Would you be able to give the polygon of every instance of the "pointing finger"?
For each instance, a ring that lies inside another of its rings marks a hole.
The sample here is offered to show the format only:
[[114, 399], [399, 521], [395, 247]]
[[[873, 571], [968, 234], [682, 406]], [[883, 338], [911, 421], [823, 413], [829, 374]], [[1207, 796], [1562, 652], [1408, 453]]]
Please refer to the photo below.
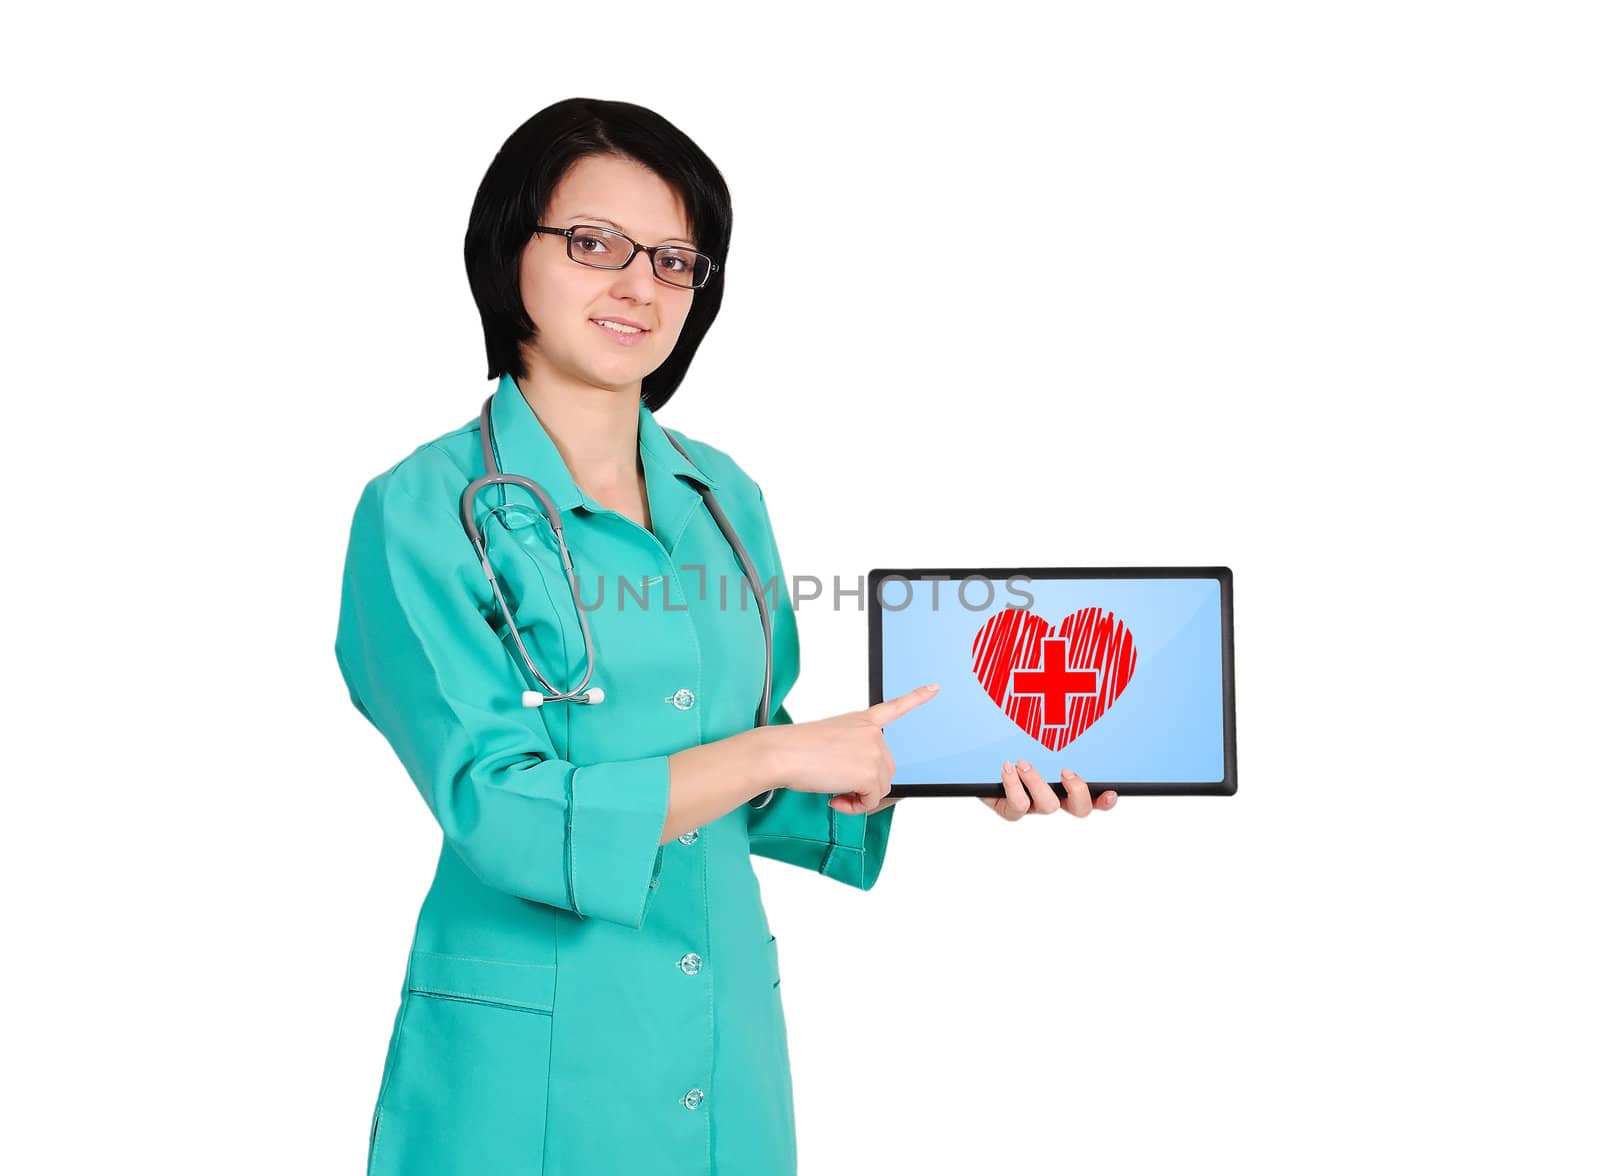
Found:
[[866, 712], [872, 722], [881, 728], [909, 711], [934, 697], [939, 688], [937, 683], [924, 686], [893, 699], [888, 699], [868, 707]]

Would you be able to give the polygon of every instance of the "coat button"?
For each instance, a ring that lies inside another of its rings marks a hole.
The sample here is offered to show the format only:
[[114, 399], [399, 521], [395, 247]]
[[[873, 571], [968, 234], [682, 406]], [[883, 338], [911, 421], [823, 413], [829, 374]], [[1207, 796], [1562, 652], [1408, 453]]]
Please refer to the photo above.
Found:
[[702, 958], [698, 953], [690, 952], [681, 958], [678, 965], [685, 974], [692, 976], [698, 974], [701, 969]]
[[688, 1109], [693, 1110], [698, 1109], [705, 1097], [705, 1092], [698, 1087], [687, 1092], [679, 1101]]
[[674, 706], [681, 710], [686, 711], [692, 708], [695, 702], [695, 695], [693, 691], [683, 688], [675, 692], [670, 699]]
[[659, 890], [659, 878], [652, 878], [649, 883], [649, 889], [654, 890]]
[[694, 845], [698, 840], [700, 835], [699, 830], [692, 830], [678, 837], [679, 842], [685, 845]]

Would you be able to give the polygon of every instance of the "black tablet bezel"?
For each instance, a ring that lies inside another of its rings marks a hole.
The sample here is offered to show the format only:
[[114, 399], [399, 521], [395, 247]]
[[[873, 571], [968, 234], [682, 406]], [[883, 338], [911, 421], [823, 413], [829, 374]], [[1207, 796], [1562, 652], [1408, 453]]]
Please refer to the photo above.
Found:
[[[867, 579], [870, 703], [882, 702], [882, 624], [880, 586], [887, 579], [923, 580], [944, 579], [959, 581], [974, 576], [1001, 583], [1014, 576], [1031, 579], [1217, 579], [1220, 589], [1223, 690], [1224, 771], [1222, 780], [1193, 782], [1087, 781], [1092, 795], [1113, 790], [1120, 796], [1234, 795], [1237, 788], [1235, 683], [1231, 568], [1224, 566], [1202, 567], [1079, 567], [951, 568], [874, 568]], [[1005, 792], [997, 776], [995, 784], [939, 783], [893, 785], [891, 795], [909, 796], [960, 795], [1002, 796]], [[1061, 792], [1059, 780], [1053, 782], [1055, 791]]]

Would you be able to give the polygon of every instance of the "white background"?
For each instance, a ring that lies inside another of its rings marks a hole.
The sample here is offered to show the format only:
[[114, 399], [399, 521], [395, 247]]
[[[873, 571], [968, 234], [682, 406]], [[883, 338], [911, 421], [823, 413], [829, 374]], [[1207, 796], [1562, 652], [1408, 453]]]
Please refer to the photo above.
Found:
[[[81, 6], [14, 13], [4, 36], [7, 566], [6, 1171], [359, 1172], [414, 917], [436, 861], [438, 832], [397, 758], [349, 704], [331, 652], [348, 519], [363, 482], [425, 441], [469, 421], [490, 389], [460, 247], [475, 186], [504, 137], [540, 107], [575, 94], [651, 105], [702, 144], [732, 186], [735, 230], [723, 313], [662, 421], [728, 451], [764, 485], [789, 573], [856, 578], [875, 565], [1228, 564], [1235, 572], [1240, 791], [1231, 799], [1125, 799], [1113, 813], [1001, 821], [971, 797], [901, 803], [882, 880], [866, 894], [763, 858], [757, 866], [780, 945], [804, 1172], [1594, 1172], [1596, 1068], [1593, 476], [1597, 238], [1595, 36], [1575, 5], [1350, 3], [972, 7], [968, 9], [600, 7]], [[866, 705], [865, 612], [802, 606], [803, 673], [789, 705], [801, 721]], [[1036, 233], [1051, 241], [1043, 256], [1008, 256], [1007, 243]]]

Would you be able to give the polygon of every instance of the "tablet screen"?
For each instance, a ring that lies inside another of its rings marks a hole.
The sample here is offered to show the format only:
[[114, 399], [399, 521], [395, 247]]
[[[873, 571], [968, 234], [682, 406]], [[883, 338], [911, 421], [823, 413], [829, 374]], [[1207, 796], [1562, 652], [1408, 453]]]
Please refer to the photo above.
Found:
[[1226, 569], [1161, 569], [1168, 574], [1092, 575], [1093, 569], [890, 571], [873, 573], [873, 700], [895, 697], [928, 682], [940, 682], [940, 694], [884, 728], [897, 767], [891, 788], [922, 784], [992, 784], [999, 780], [1002, 759], [1027, 759], [1051, 782], [1066, 767], [1096, 786], [1149, 784], [1151, 792], [1232, 792], [1231, 573]]

